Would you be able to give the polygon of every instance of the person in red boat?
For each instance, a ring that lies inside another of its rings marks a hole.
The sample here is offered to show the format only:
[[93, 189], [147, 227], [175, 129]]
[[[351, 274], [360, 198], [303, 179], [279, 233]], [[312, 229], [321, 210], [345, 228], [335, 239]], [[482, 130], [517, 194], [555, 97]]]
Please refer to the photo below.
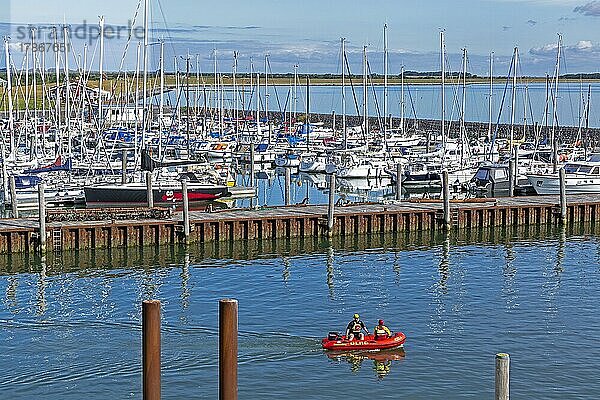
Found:
[[355, 339], [360, 340], [364, 340], [364, 334], [362, 333], [363, 329], [367, 334], [370, 334], [365, 324], [360, 319], [359, 314], [354, 314], [353, 319], [348, 325], [346, 331], [346, 336], [348, 340], [353, 340]]
[[384, 320], [380, 319], [378, 322], [378, 324], [374, 329], [375, 340], [380, 339], [388, 338], [391, 336], [391, 332], [388, 327], [384, 325]]

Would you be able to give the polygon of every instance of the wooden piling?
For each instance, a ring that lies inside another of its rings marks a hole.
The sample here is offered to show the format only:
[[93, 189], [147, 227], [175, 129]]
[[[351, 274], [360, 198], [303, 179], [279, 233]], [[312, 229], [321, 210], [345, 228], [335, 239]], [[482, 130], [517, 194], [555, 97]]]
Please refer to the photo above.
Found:
[[565, 172], [564, 168], [560, 168], [559, 171], [560, 198], [560, 213], [561, 223], [566, 222], [567, 218], [567, 210], [566, 187], [566, 179]]
[[509, 160], [509, 172], [508, 170], [509, 176], [509, 191], [508, 196], [513, 198], [514, 194], [515, 184], [516, 179], [515, 172], [515, 163], [513, 159]]
[[[254, 145], [252, 142], [250, 145], [250, 187], [255, 190], [256, 189], [255, 176], [255, 150]], [[254, 206], [255, 196], [253, 196], [250, 201], [251, 205], [252, 208]]]
[[403, 164], [399, 163], [396, 166], [396, 179], [395, 192], [395, 196], [396, 200], [400, 201], [402, 198], [402, 165]]
[[336, 175], [334, 171], [329, 177], [329, 194], [328, 203], [327, 226], [327, 232], [328, 236], [332, 236], [333, 233], [334, 223], [335, 195], [336, 189]]
[[161, 338], [160, 327], [161, 323], [160, 316], [160, 301], [156, 300], [143, 301], [142, 308], [142, 351], [143, 373], [143, 400], [160, 400], [161, 394]]
[[284, 167], [285, 181], [285, 186], [284, 191], [285, 189], [284, 197], [285, 205], [288, 206], [291, 204], [291, 169], [288, 167]]
[[16, 187], [15, 176], [11, 175], [9, 180], [10, 192], [12, 215], [13, 218], [19, 218], [18, 205], [16, 191]]
[[237, 400], [238, 396], [238, 384], [237, 380], [238, 354], [238, 301], [234, 299], [222, 299], [219, 303], [219, 400]]
[[183, 210], [183, 221], [184, 227], [183, 226], [184, 235], [187, 242], [190, 235], [190, 226], [189, 203], [187, 183], [187, 180], [183, 179], [182, 182], [182, 188]]
[[450, 201], [450, 188], [449, 175], [447, 170], [443, 170], [442, 173], [443, 195], [443, 207], [444, 229], [450, 229], [451, 225]]
[[147, 195], [147, 204], [149, 208], [153, 208], [154, 206], [153, 193], [152, 172], [148, 171], [145, 172]]
[[505, 353], [497, 353], [495, 359], [495, 400], [509, 400], [509, 380], [510, 358], [509, 354]]
[[46, 249], [46, 214], [45, 193], [44, 195], [45, 189], [45, 184], [41, 181], [38, 186], [38, 202], [39, 224], [40, 251], [43, 253]]
[[9, 197], [9, 182], [6, 164], [6, 159], [3, 155], [2, 165], [3, 193], [3, 198], [5, 202], [6, 202]]
[[127, 150], [123, 150], [122, 155], [122, 164], [121, 179], [121, 183], [123, 184], [127, 183]]

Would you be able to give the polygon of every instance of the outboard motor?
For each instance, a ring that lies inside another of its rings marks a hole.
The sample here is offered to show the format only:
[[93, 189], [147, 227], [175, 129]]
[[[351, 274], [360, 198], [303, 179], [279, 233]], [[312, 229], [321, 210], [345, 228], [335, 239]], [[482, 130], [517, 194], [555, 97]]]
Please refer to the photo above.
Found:
[[332, 341], [334, 340], [338, 340], [339, 336], [339, 333], [337, 332], [329, 332], [328, 337], [328, 339]]

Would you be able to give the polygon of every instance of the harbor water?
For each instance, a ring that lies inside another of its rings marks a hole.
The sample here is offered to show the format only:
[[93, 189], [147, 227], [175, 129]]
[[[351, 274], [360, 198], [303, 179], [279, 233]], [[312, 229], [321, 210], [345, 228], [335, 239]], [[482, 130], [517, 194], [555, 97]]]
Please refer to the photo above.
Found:
[[[533, 227], [515, 229], [466, 231], [447, 235], [420, 233], [385, 236], [349, 236], [322, 242], [312, 238], [296, 241], [255, 241], [208, 245], [52, 254], [43, 259], [27, 254], [3, 256], [0, 265], [0, 369], [0, 397], [8, 399], [72, 399], [141, 398], [141, 303], [145, 298], [162, 300], [162, 393], [164, 399], [216, 398], [218, 389], [218, 299], [228, 297], [239, 298], [239, 390], [241, 399], [312, 398], [391, 396], [415, 399], [492, 398], [494, 390], [494, 356], [498, 351], [511, 353], [511, 396], [516, 399], [587, 399], [596, 397], [600, 390], [597, 374], [600, 364], [598, 308], [600, 284], [600, 226], [576, 225], [565, 228]], [[372, 330], [378, 318], [383, 318], [392, 330], [401, 330], [408, 335], [404, 351], [390, 354], [328, 355], [321, 350], [320, 339], [330, 331], [341, 331], [356, 311]]]

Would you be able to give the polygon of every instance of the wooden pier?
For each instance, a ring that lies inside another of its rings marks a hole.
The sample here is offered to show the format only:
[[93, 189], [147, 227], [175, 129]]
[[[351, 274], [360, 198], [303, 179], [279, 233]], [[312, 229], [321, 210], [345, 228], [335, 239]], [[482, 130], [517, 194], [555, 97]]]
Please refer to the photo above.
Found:
[[[327, 223], [328, 205], [301, 205], [255, 209], [238, 209], [213, 212], [190, 211], [190, 233], [186, 243], [233, 242], [239, 240], [266, 240], [305, 237], [322, 238], [363, 234], [380, 234], [402, 232], [457, 230], [476, 228], [511, 227], [562, 223], [559, 196], [534, 196], [450, 202], [450, 227], [445, 224], [442, 201], [401, 202], [386, 204], [354, 204], [335, 207], [333, 228], [330, 236]], [[134, 247], [182, 243], [186, 241], [182, 213], [176, 213], [161, 219], [154, 218], [130, 220], [68, 221], [46, 223], [46, 251], [78, 250]], [[0, 219], [0, 253], [7, 254], [39, 252], [40, 248], [39, 222], [37, 218]], [[592, 222], [600, 219], [600, 195], [577, 195], [567, 197], [566, 222]]]

